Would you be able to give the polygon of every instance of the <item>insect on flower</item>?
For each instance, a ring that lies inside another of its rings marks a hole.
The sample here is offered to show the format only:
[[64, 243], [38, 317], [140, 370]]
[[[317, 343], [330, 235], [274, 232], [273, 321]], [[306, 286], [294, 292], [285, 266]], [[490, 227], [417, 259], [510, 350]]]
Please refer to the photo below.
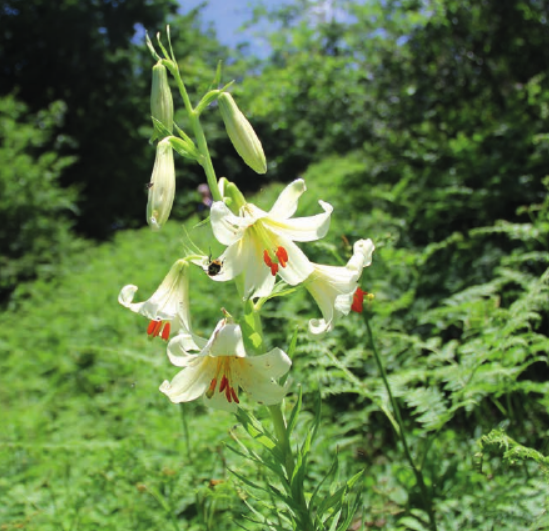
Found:
[[224, 262], [218, 259], [211, 260], [211, 255], [208, 260], [208, 264], [206, 268], [205, 269], [206, 273], [211, 277], [217, 276], [221, 271]]

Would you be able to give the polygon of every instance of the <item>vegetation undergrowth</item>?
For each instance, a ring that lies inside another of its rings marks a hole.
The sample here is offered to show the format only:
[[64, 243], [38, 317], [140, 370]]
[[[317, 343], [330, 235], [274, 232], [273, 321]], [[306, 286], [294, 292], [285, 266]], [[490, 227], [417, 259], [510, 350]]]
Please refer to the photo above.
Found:
[[[114, 303], [121, 285], [129, 279], [150, 293], [163, 270], [155, 255], [174, 260], [189, 237], [215, 249], [215, 243], [203, 239], [195, 217], [183, 226], [171, 221], [159, 235], [143, 230], [120, 232], [114, 241], [63, 260], [64, 275], [55, 282], [39, 280], [20, 289], [11, 309], [0, 316], [3, 436], [0, 443], [2, 504], [0, 519], [6, 530], [22, 525], [28, 529], [117, 529], [130, 526], [134, 529], [168, 528], [209, 529], [232, 525], [247, 503], [230, 468], [259, 482], [267, 480], [224, 447], [238, 431], [229, 417], [219, 412], [214, 416], [199, 404], [185, 404], [181, 410], [166, 403], [157, 389], [169, 364], [157, 346], [135, 328], [141, 325]], [[446, 529], [542, 529], [546, 519], [547, 487], [544, 462], [520, 451], [502, 460], [510, 442], [488, 436], [493, 428], [505, 429], [512, 441], [546, 454], [547, 384], [542, 376], [546, 366], [547, 339], [537, 331], [547, 304], [547, 273], [540, 278], [523, 270], [531, 261], [548, 262], [545, 250], [525, 256], [517, 252], [504, 258], [491, 281], [451, 296], [421, 315], [415, 333], [405, 334], [410, 320], [404, 315], [414, 299], [399, 291], [399, 278], [410, 277], [433, 250], [400, 250], [375, 213], [364, 217], [382, 244], [371, 270], [369, 290], [377, 296], [369, 307], [393, 390], [404, 407], [404, 419], [411, 429], [410, 449], [422, 465], [440, 520]], [[425, 529], [426, 516], [414, 508], [415, 482], [384, 412], [390, 410], [388, 398], [377, 372], [363, 322], [356, 316], [341, 323], [329, 339], [310, 344], [299, 339], [311, 314], [309, 297], [281, 301], [277, 313], [289, 316], [300, 331], [295, 355], [300, 367], [293, 375], [295, 383], [319, 390], [325, 398], [321, 436], [312, 466], [319, 479], [329, 469], [334, 451], [338, 453], [342, 476], [365, 469], [362, 501], [355, 528]], [[225, 284], [203, 282], [203, 275], [195, 275], [200, 295], [193, 314], [198, 330], [212, 302], [220, 297]], [[311, 253], [340, 253], [352, 230], [361, 231], [352, 217], [333, 224], [331, 243], [310, 248]], [[542, 204], [530, 228], [509, 227], [509, 236], [528, 239], [535, 227], [537, 238], [546, 228], [540, 221], [548, 207]], [[309, 170], [311, 187], [327, 191], [323, 166]], [[267, 332], [267, 340], [290, 342], [290, 337], [281, 337], [275, 321]], [[268, 187], [257, 203], [269, 204], [280, 187]], [[313, 410], [314, 391], [304, 397], [305, 410]], [[334, 190], [342, 185], [332, 179]], [[306, 430], [306, 418], [298, 429]]]

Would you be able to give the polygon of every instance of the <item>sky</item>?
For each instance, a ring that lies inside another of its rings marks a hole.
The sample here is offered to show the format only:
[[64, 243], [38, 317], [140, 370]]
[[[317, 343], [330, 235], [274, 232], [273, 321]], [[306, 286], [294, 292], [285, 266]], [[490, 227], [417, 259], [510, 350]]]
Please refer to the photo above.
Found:
[[[187, 12], [207, 1], [207, 5], [201, 11], [205, 27], [212, 24], [221, 43], [235, 48], [239, 43], [250, 42], [256, 55], [261, 56], [267, 55], [268, 51], [267, 43], [261, 38], [260, 28], [256, 27], [245, 31], [239, 29], [243, 23], [251, 19], [253, 6], [260, 3], [252, 0], [180, 0], [183, 13]], [[262, 4], [268, 8], [288, 3], [292, 0], [262, 0]]]

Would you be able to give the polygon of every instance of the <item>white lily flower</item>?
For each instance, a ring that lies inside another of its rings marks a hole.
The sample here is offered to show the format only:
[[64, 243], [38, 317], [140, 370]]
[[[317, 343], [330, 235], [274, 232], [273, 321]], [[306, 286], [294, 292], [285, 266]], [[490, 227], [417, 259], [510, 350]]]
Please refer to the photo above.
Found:
[[170, 143], [170, 136], [162, 140], [157, 144], [155, 161], [150, 181], [148, 187], [147, 221], [153, 230], [159, 230], [165, 224], [169, 217], [173, 204], [175, 193], [176, 181], [173, 149]]
[[[271, 405], [281, 402], [287, 391], [287, 385], [281, 387], [273, 380], [287, 373], [291, 365], [291, 359], [280, 349], [276, 348], [263, 355], [248, 357], [245, 350], [240, 326], [228, 323], [226, 318], [219, 322], [209, 341], [197, 341], [200, 345], [191, 346], [186, 335], [179, 335], [173, 338], [168, 345], [168, 355], [172, 364], [184, 368], [170, 382], [166, 381], [160, 386], [160, 390], [168, 396], [172, 402], [176, 403], [193, 401], [204, 394], [207, 404], [215, 408], [235, 412], [240, 402], [238, 394], [240, 389], [249, 394], [253, 400], [266, 405]], [[201, 351], [193, 354], [190, 350]]]
[[299, 198], [306, 189], [305, 183], [302, 179], [298, 179], [287, 186], [281, 193], [274, 205], [268, 213], [249, 203], [243, 204], [237, 217], [223, 202], [214, 202], [211, 209], [211, 222], [214, 235], [219, 242], [228, 246], [224, 253], [218, 259], [223, 265], [219, 273], [211, 277], [215, 280], [222, 281], [230, 280], [243, 273], [244, 277], [244, 298], [268, 296], [274, 288], [277, 273], [287, 284], [296, 285], [304, 281], [313, 271], [313, 266], [306, 256], [294, 242], [303, 242], [314, 241], [324, 237], [328, 230], [333, 209], [331, 205], [322, 201], [318, 201], [324, 212], [310, 217], [292, 218], [297, 208]]
[[147, 317], [150, 321], [147, 332], [150, 337], [161, 336], [163, 340], [168, 340], [174, 319], [178, 330], [190, 331], [190, 320], [188, 294], [188, 269], [189, 265], [186, 260], [178, 260], [171, 268], [169, 272], [153, 295], [145, 302], [134, 303], [133, 299], [138, 287], [134, 285], [127, 285], [122, 288], [118, 299], [119, 303], [133, 311]]
[[317, 303], [323, 315], [323, 319], [310, 319], [309, 324], [309, 332], [314, 335], [319, 335], [332, 330], [337, 319], [343, 315], [348, 315], [351, 310], [361, 312], [363, 297], [366, 292], [362, 291], [358, 284], [363, 268], [371, 265], [372, 255], [375, 248], [371, 239], [357, 241], [353, 247], [353, 255], [344, 267], [322, 265], [313, 263], [314, 271], [305, 284], [307, 288]]

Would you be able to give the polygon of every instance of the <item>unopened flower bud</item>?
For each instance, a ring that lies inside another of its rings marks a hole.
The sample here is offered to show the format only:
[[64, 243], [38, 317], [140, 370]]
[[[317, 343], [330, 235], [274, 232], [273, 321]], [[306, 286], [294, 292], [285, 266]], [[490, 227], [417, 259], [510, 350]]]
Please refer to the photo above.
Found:
[[168, 81], [167, 71], [166, 67], [159, 62], [153, 67], [152, 72], [151, 108], [151, 116], [158, 120], [172, 133], [173, 131], [173, 101], [171, 92]]
[[172, 208], [175, 192], [175, 171], [173, 151], [168, 138], [158, 142], [155, 161], [151, 178], [149, 185], [147, 209], [147, 221], [153, 230], [159, 230], [169, 217]]
[[224, 92], [218, 98], [219, 108], [229, 137], [233, 145], [246, 164], [258, 173], [262, 174], [266, 173], [267, 169], [266, 159], [263, 150], [262, 145], [251, 125], [239, 109], [236, 104], [230, 93]]

